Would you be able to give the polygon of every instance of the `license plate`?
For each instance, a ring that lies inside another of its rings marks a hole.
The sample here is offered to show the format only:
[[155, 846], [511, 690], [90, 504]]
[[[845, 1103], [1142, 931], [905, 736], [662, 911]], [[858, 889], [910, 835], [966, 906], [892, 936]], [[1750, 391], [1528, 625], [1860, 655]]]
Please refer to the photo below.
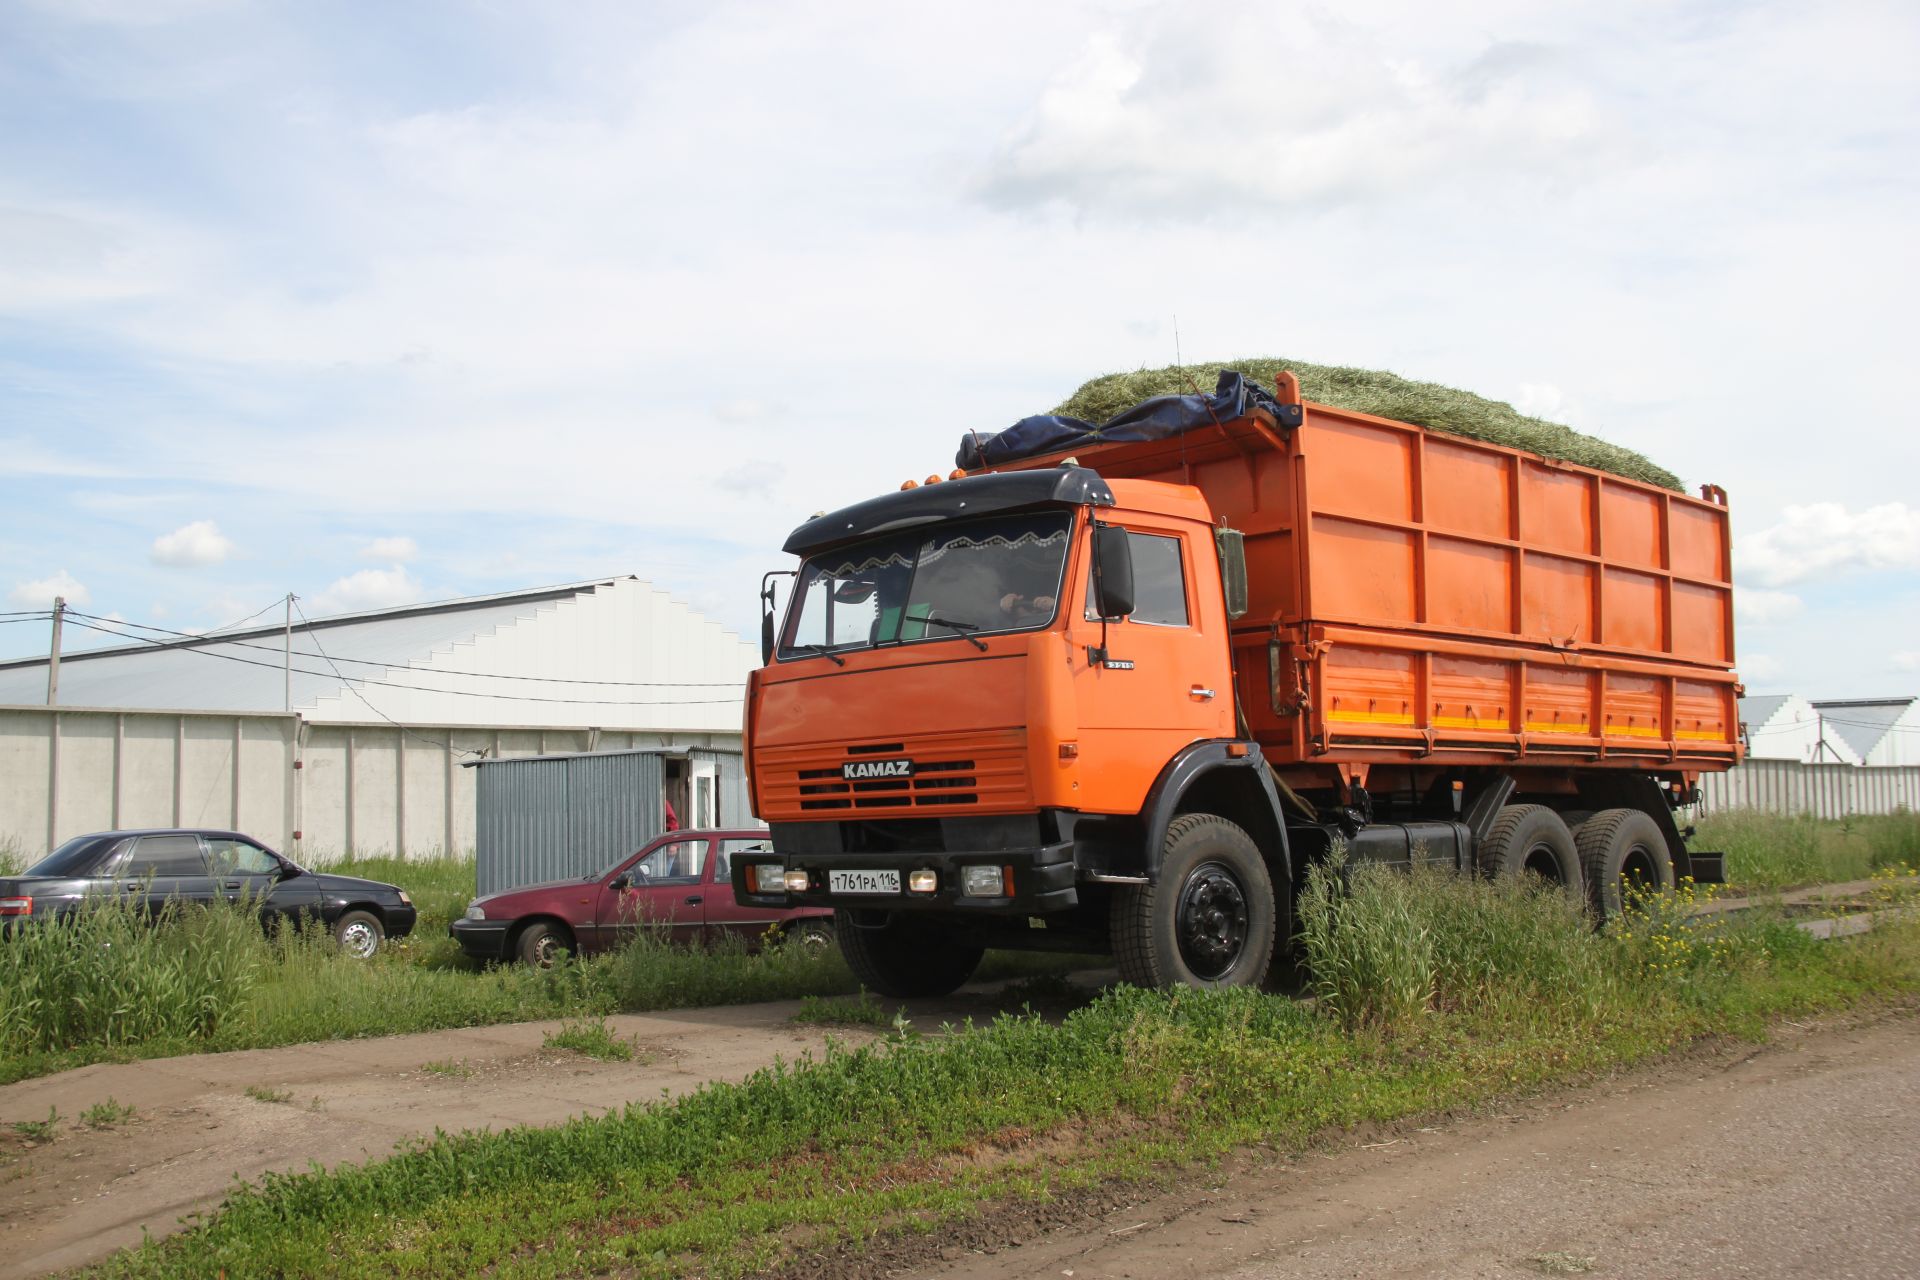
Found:
[[897, 894], [901, 891], [900, 872], [896, 870], [829, 870], [829, 889], [832, 894]]

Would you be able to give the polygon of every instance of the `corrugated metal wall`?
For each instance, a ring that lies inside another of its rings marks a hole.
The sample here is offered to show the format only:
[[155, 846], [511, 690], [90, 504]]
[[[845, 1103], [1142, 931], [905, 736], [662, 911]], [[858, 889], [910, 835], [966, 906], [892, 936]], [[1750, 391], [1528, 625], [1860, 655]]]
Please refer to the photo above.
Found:
[[1920, 766], [1859, 766], [1760, 759], [1752, 759], [1722, 774], [1701, 776], [1701, 815], [1736, 809], [1750, 809], [1782, 815], [1810, 814], [1819, 818], [1834, 819], [1852, 815], [1888, 814], [1902, 808], [1920, 812]]
[[476, 844], [478, 892], [486, 894], [521, 885], [592, 875], [661, 832], [662, 755], [646, 751], [482, 762], [478, 767]]

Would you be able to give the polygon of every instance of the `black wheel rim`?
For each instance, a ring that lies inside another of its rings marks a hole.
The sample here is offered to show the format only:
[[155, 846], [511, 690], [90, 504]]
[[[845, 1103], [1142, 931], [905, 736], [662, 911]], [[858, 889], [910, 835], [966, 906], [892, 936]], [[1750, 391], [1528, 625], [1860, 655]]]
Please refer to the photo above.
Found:
[[1552, 846], [1540, 842], [1528, 849], [1523, 863], [1522, 872], [1556, 884], [1565, 884], [1559, 856]]
[[1245, 891], [1229, 869], [1218, 863], [1206, 863], [1189, 875], [1182, 887], [1175, 920], [1180, 955], [1188, 970], [1200, 980], [1217, 980], [1231, 971], [1247, 947], [1249, 914]]
[[1661, 883], [1653, 853], [1646, 846], [1636, 844], [1626, 851], [1620, 872], [1623, 900], [1630, 901], [1637, 895], [1644, 895], [1658, 889]]

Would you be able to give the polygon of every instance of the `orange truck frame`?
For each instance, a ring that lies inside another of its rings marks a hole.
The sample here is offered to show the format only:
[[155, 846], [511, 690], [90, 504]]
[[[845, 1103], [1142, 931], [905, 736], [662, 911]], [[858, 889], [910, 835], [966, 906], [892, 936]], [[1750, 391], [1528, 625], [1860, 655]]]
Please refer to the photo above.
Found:
[[803, 558], [778, 629], [766, 586], [765, 665], [749, 678], [745, 735], [754, 810], [770, 824], [772, 853], [735, 859], [735, 892], [747, 904], [832, 906], [846, 959], [866, 986], [892, 996], [940, 995], [967, 980], [987, 947], [1112, 952], [1124, 979], [1146, 986], [1254, 984], [1292, 935], [1292, 905], [1307, 866], [1342, 849], [1351, 861], [1436, 862], [1483, 875], [1539, 875], [1613, 913], [1627, 888], [1722, 879], [1721, 856], [1690, 850], [1676, 811], [1696, 801], [1698, 775], [1741, 759], [1725, 493], [1709, 485], [1699, 499], [1577, 465], [1302, 400], [1293, 374], [1280, 375], [1275, 402], [1150, 443], [1105, 441], [917, 485], [814, 518], [793, 532], [784, 549]]

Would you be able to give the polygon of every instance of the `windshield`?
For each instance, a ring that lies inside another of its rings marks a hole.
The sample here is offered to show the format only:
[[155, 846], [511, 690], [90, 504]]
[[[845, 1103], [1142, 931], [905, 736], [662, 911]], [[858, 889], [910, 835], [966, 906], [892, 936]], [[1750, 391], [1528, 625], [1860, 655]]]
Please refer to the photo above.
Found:
[[114, 845], [112, 841], [102, 841], [96, 834], [71, 838], [26, 871], [24, 875], [46, 877], [73, 877], [91, 869], [99, 852]]
[[801, 569], [779, 656], [787, 659], [819, 651], [1030, 629], [1047, 625], [1055, 616], [1068, 545], [1072, 514], [1058, 509], [1005, 515], [961, 523], [948, 523], [868, 540], [809, 559]]

